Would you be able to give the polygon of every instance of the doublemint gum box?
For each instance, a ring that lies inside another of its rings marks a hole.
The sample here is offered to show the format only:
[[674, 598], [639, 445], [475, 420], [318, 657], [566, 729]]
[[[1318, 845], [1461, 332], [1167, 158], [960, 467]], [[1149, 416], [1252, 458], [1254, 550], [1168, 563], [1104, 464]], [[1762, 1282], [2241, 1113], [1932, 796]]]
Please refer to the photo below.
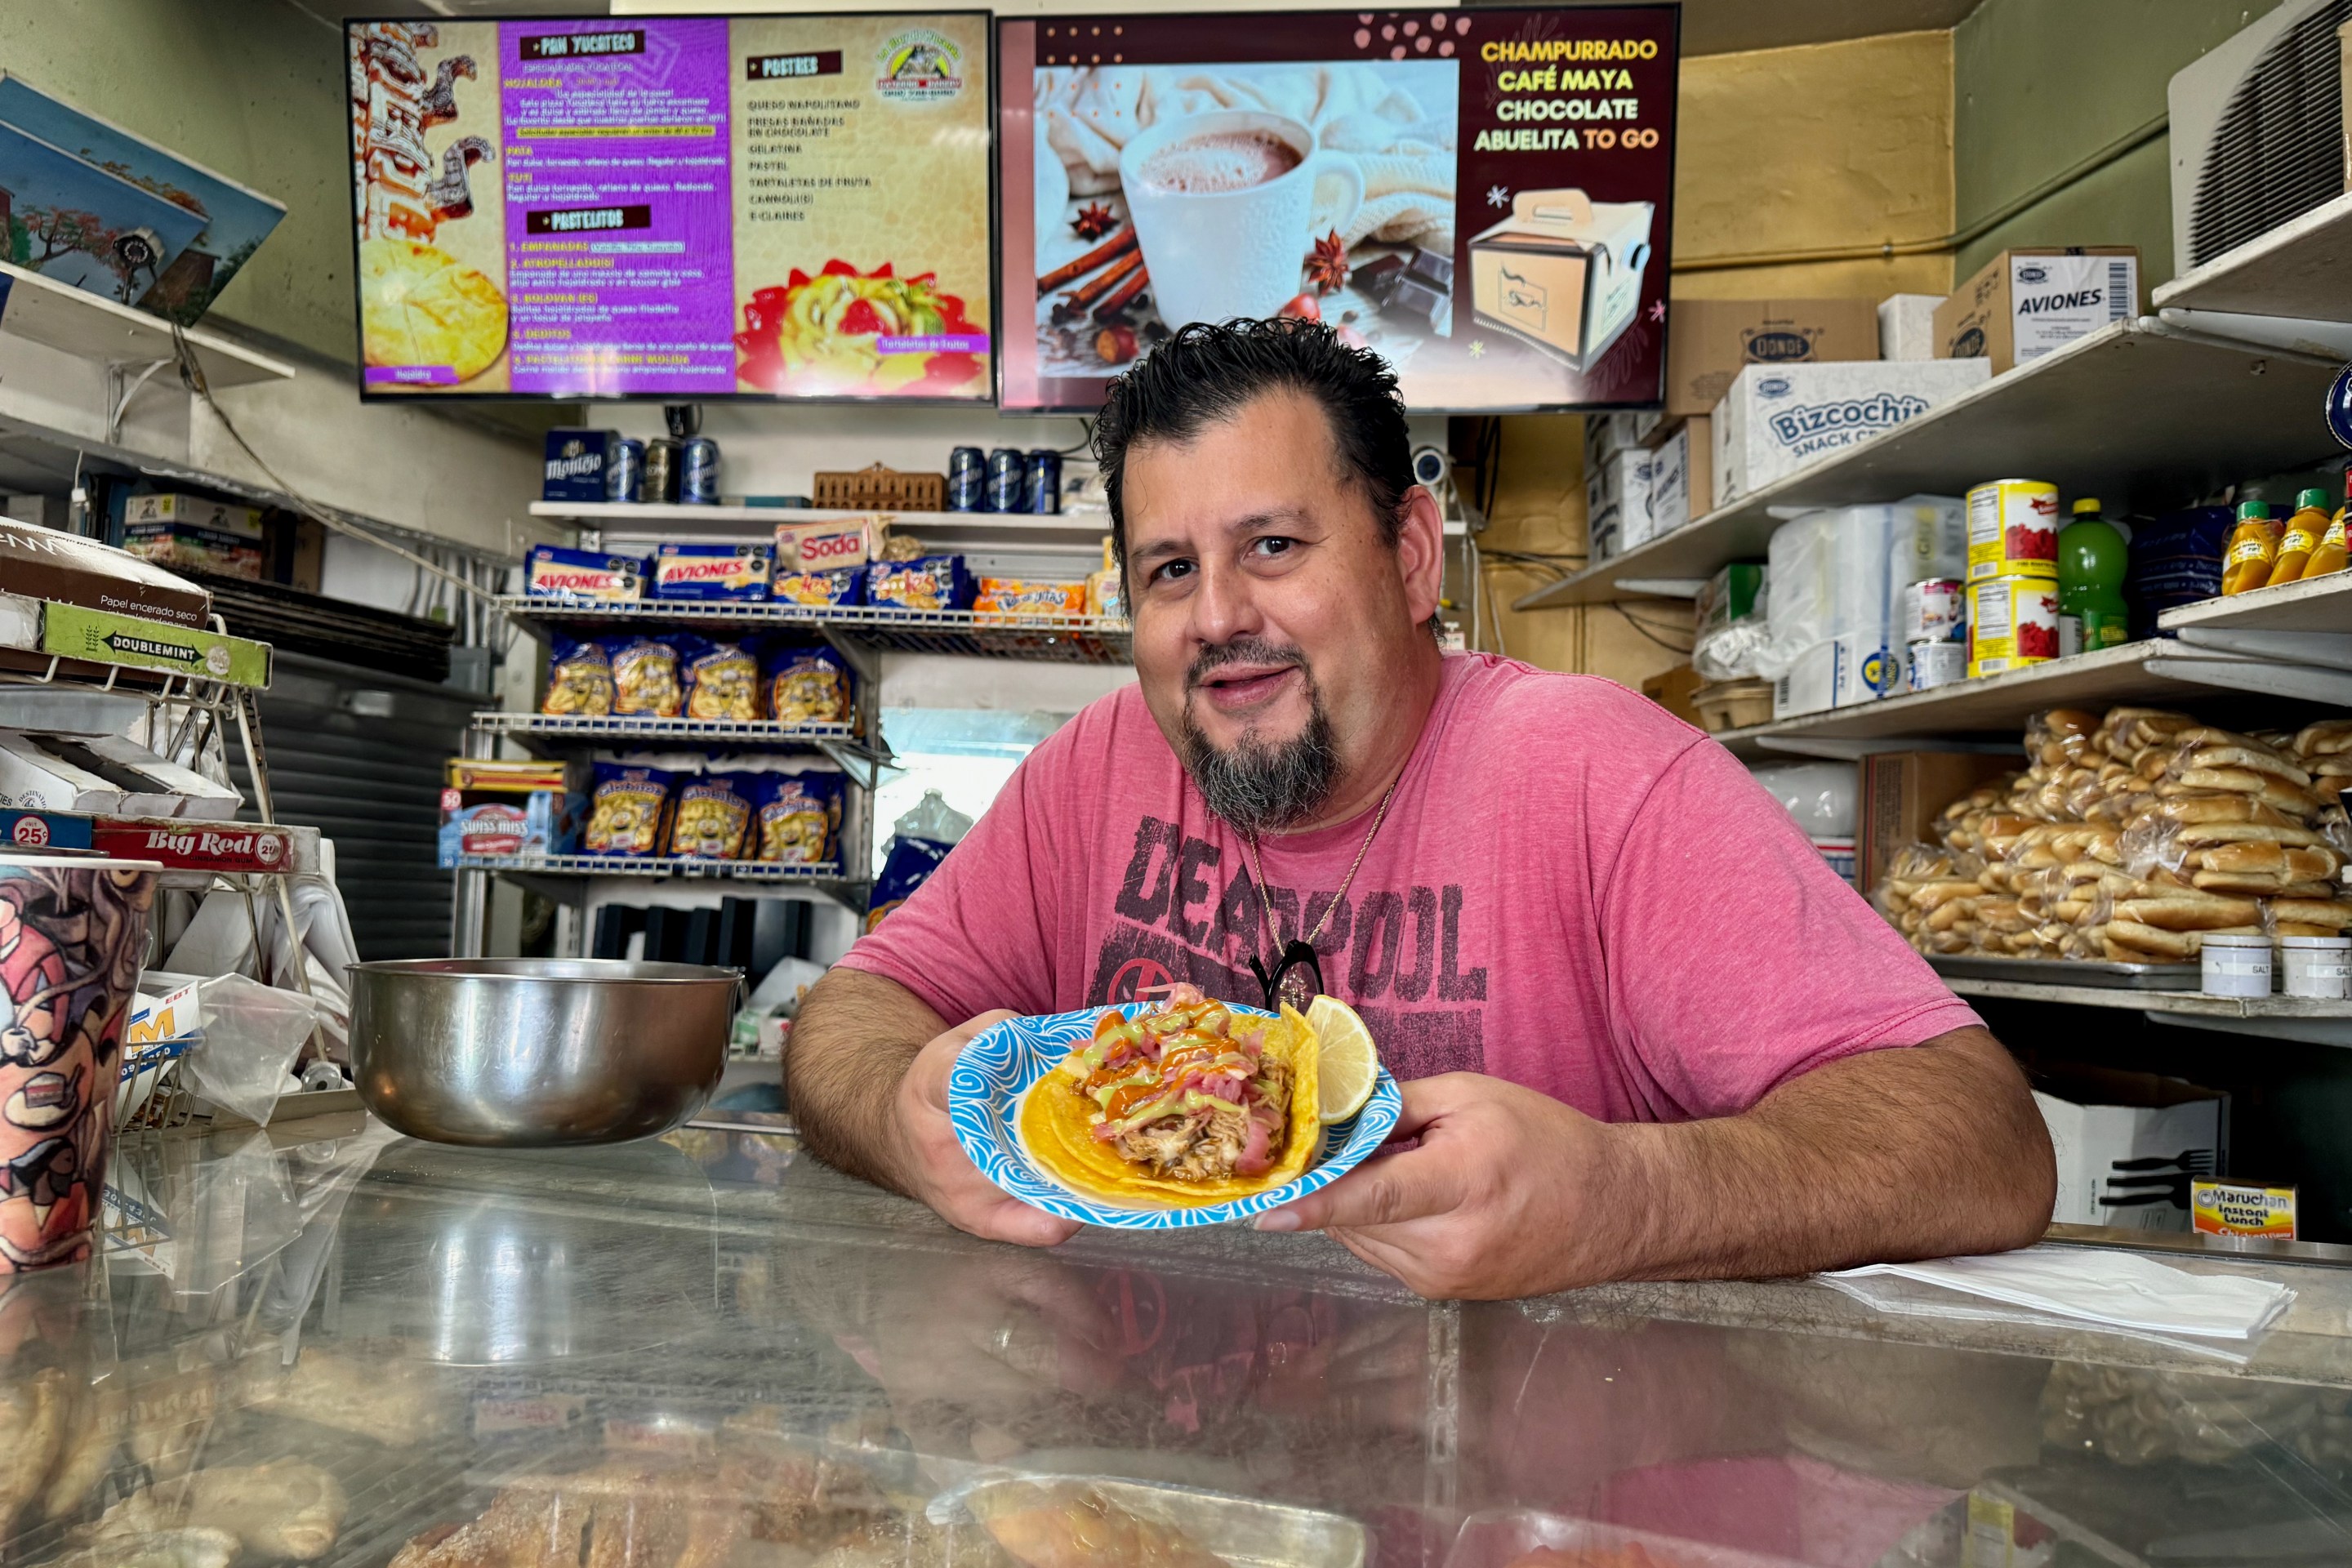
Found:
[[1990, 380], [1990, 361], [1979, 358], [1906, 362], [1864, 361], [1747, 365], [1738, 375], [1713, 416], [1715, 506], [1721, 507], [1753, 493], [1832, 453], [1870, 439], [1935, 409]]

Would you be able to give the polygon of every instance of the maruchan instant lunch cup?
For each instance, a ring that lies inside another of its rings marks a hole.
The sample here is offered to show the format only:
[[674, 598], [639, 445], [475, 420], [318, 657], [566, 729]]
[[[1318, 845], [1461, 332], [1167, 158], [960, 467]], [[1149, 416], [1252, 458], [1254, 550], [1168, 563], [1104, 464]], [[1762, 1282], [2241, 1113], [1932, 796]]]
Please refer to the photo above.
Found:
[[1970, 583], [1969, 589], [1969, 677], [1976, 679], [2051, 660], [2060, 655], [2058, 586], [2055, 578], [2005, 576]]
[[2058, 492], [2054, 484], [2027, 479], [2001, 479], [1977, 485], [1967, 493], [1968, 576], [1970, 583], [2005, 577], [2057, 577], [2059, 517]]

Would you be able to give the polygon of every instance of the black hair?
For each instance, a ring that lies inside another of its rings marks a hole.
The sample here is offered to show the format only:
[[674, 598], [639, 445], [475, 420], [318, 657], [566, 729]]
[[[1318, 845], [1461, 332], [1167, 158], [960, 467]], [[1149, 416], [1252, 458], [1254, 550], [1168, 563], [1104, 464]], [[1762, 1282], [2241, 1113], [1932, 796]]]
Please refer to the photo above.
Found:
[[1136, 444], [1189, 441], [1207, 424], [1232, 417], [1251, 401], [1272, 391], [1293, 390], [1315, 399], [1327, 416], [1342, 471], [1362, 485], [1386, 540], [1393, 545], [1402, 531], [1407, 496], [1414, 485], [1404, 403], [1394, 373], [1370, 350], [1348, 346], [1328, 324], [1291, 318], [1236, 319], [1219, 324], [1195, 322], [1186, 326], [1112, 383], [1092, 437], [1111, 515], [1114, 545], [1123, 570], [1127, 545], [1123, 503], [1124, 465]]

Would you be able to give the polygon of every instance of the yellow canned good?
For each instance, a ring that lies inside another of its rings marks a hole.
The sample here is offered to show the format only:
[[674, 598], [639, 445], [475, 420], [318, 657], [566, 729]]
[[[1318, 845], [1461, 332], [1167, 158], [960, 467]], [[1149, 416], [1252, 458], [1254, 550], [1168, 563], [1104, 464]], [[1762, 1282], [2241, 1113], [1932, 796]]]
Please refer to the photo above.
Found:
[[2060, 655], [2058, 594], [2055, 579], [2038, 575], [1998, 577], [1969, 584], [1969, 637], [1968, 675], [1972, 679], [2048, 661]]
[[2057, 487], [2046, 482], [2024, 479], [2004, 479], [1986, 482], [1969, 489], [1967, 496], [1968, 545], [1968, 578], [1971, 582], [2004, 577], [2037, 577], [2053, 579], [2057, 576], [2057, 538], [2060, 521]]

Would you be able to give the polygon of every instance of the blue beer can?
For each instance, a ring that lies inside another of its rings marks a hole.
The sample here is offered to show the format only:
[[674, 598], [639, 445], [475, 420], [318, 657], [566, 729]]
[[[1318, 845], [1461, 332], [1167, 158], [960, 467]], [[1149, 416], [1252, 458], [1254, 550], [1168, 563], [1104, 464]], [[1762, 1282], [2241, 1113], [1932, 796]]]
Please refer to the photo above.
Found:
[[718, 443], [710, 437], [696, 436], [682, 442], [679, 484], [679, 500], [688, 504], [717, 504], [719, 498], [719, 479], [720, 465], [720, 452]]
[[1024, 510], [1026, 485], [1026, 463], [1023, 452], [1013, 448], [996, 448], [990, 453], [987, 461], [987, 493], [988, 510], [1003, 513], [1018, 513]]
[[947, 473], [947, 507], [953, 511], [974, 512], [988, 510], [986, 484], [987, 464], [985, 454], [977, 447], [958, 447], [951, 450]]
[[1025, 468], [1025, 510], [1030, 513], [1043, 515], [1058, 514], [1060, 510], [1062, 469], [1061, 453], [1051, 449], [1034, 449], [1027, 456]]
[[608, 448], [605, 474], [606, 501], [611, 502], [637, 503], [642, 500], [646, 444], [641, 439], [623, 438]]

